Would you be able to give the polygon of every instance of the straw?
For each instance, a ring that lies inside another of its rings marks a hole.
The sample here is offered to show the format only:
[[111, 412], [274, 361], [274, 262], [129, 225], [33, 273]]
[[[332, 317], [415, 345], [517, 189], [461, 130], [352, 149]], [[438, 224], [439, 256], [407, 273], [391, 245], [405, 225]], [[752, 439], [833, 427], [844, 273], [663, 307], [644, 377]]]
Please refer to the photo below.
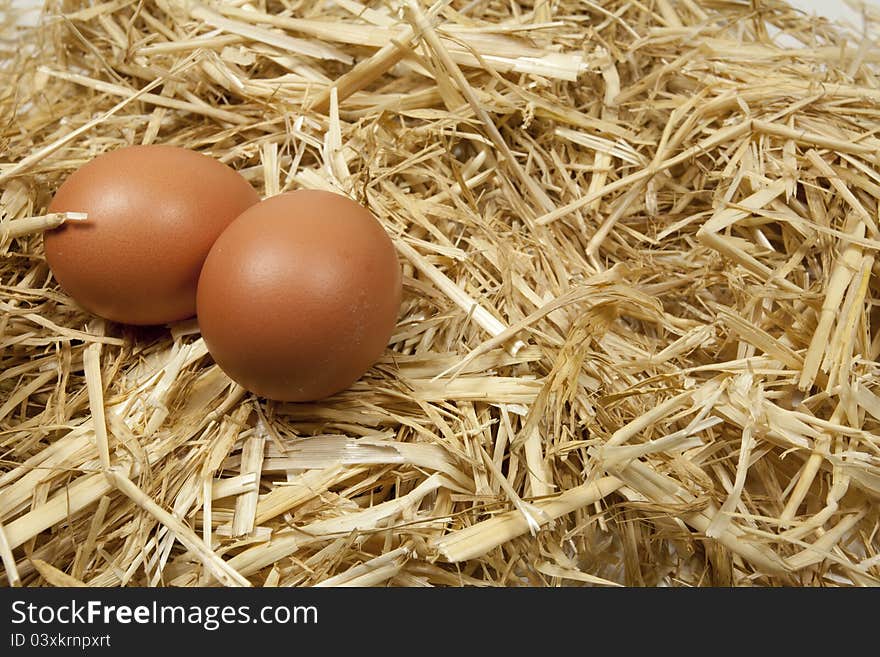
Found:
[[[880, 338], [878, 304], [880, 76], [875, 11], [854, 30], [797, 11], [784, 2], [744, 3], [659, 0], [513, 3], [411, 0], [302, 2], [102, 2], [82, 8], [50, 0], [37, 27], [16, 28], [0, 13], [4, 59], [0, 69], [0, 581], [15, 586], [95, 586], [867, 586], [880, 584]], [[378, 362], [345, 392], [310, 403], [278, 403], [259, 398], [232, 382], [213, 360], [193, 318], [164, 327], [135, 328], [94, 319], [59, 286], [46, 262], [41, 233], [87, 217], [87, 210], [49, 214], [52, 195], [72, 172], [102, 153], [131, 144], [170, 144], [194, 149], [237, 169], [264, 196], [304, 187], [339, 191], [368, 206], [394, 241], [402, 270], [403, 300], [394, 334]]]

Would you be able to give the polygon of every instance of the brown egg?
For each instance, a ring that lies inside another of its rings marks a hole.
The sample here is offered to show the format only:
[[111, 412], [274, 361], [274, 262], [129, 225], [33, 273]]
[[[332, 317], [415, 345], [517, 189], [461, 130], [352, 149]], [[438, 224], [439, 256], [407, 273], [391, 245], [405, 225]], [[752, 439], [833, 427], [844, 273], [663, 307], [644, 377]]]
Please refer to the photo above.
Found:
[[45, 252], [50, 268], [63, 289], [86, 309], [109, 320], [138, 325], [161, 324], [194, 316], [197, 283], [202, 264], [218, 235], [243, 211], [260, 200], [258, 194], [244, 178], [228, 166], [197, 152], [170, 146], [129, 146], [97, 157], [73, 173], [57, 191], [47, 211], [52, 212], [88, 212], [88, 221], [68, 223], [44, 235]]
[[307, 401], [320, 399], [349, 387], [380, 357], [395, 327], [401, 299], [401, 271], [393, 244], [383, 228], [366, 208], [341, 195], [320, 191], [301, 190], [272, 197], [248, 209], [226, 229], [213, 246], [204, 264], [198, 287], [198, 318], [201, 332], [216, 363], [236, 382], [261, 396], [281, 401]]

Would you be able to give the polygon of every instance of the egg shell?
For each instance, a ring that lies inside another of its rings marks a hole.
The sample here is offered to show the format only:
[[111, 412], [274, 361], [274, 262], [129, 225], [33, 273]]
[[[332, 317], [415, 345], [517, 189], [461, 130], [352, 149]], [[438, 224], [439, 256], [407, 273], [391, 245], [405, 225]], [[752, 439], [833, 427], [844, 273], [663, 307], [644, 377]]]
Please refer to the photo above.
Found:
[[364, 374], [382, 354], [396, 324], [401, 301], [401, 270], [393, 244], [381, 225], [366, 208], [342, 195], [316, 190], [301, 190], [273, 196], [248, 209], [223, 232], [212, 248], [204, 264], [198, 287], [198, 322], [206, 344], [216, 363], [236, 382], [260, 396], [283, 401], [308, 401], [320, 399], [345, 389]]
[[99, 156], [74, 172], [59, 188], [49, 206], [48, 212], [88, 212], [87, 221], [69, 222], [43, 235], [47, 261], [59, 285], [84, 308], [99, 316], [122, 323], [142, 325], [162, 324], [193, 316], [196, 308], [196, 290], [201, 267], [217, 236], [243, 211], [260, 200], [258, 194], [240, 174], [218, 160], [188, 149], [162, 145], [124, 147]]

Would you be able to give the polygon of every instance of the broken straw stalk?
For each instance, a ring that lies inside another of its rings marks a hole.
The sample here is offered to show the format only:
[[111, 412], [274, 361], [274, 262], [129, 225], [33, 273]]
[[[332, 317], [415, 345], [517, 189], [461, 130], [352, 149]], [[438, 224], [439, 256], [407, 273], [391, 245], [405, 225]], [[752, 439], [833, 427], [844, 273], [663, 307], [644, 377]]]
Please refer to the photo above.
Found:
[[5, 224], [0, 223], [0, 235], [12, 239], [57, 228], [67, 221], [86, 221], [88, 217], [87, 213], [79, 212], [62, 212], [60, 213], [51, 213], [44, 215], [17, 219], [10, 221]]

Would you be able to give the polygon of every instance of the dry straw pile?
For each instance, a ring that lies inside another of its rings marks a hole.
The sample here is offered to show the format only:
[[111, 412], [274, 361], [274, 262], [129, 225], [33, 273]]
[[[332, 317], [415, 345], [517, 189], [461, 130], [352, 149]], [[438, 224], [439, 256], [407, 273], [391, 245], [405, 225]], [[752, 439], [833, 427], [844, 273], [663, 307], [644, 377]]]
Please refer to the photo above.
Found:
[[[0, 92], [0, 144], [0, 547], [4, 579], [14, 584], [157, 585], [872, 585], [880, 583], [880, 309], [878, 210], [880, 199], [880, 56], [869, 31], [856, 36], [774, 0], [536, 0], [534, 5], [501, 1], [265, 0], [215, 2], [97, 0], [48, 3], [40, 27], [12, 36], [10, 3], [6, 2]], [[40, 230], [66, 219], [43, 215], [53, 192], [68, 173], [101, 152], [132, 143], [168, 143], [198, 149], [238, 168], [265, 196], [300, 186], [342, 190], [368, 205], [396, 240], [404, 270], [405, 297], [398, 328], [384, 357], [354, 388], [318, 404], [270, 404], [239, 389], [211, 362], [194, 321], [144, 331], [102, 322], [79, 309], [55, 284], [43, 258]]]

